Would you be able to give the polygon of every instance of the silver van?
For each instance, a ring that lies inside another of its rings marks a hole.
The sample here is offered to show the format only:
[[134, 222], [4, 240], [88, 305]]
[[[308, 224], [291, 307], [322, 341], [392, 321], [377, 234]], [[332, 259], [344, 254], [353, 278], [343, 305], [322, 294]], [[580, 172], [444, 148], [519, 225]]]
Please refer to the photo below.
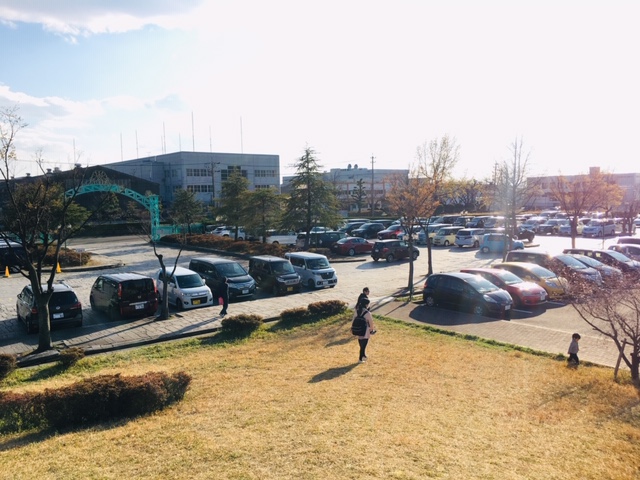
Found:
[[305, 252], [289, 252], [284, 255], [291, 263], [295, 271], [300, 275], [302, 284], [307, 286], [312, 289], [321, 288], [331, 288], [335, 287], [338, 281], [335, 270], [331, 266], [326, 256], [320, 254]]

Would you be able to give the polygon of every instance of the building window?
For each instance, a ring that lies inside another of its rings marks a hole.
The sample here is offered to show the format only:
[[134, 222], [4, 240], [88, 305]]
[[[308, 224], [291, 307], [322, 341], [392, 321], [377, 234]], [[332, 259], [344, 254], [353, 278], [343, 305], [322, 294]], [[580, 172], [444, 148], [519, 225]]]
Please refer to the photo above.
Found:
[[213, 191], [213, 186], [209, 184], [202, 184], [200, 185], [187, 185], [187, 191], [191, 192], [200, 193], [212, 193]]
[[255, 178], [256, 177], [275, 177], [277, 172], [273, 169], [256, 169], [254, 173]]
[[186, 176], [189, 177], [209, 177], [211, 176], [210, 171], [209, 169], [195, 169], [187, 168], [186, 171]]
[[240, 166], [228, 166], [227, 169], [223, 169], [220, 171], [221, 175], [221, 181], [223, 182], [229, 179], [233, 172], [238, 172], [240, 173], [242, 177], [246, 178], [248, 177], [247, 172], [246, 170], [242, 170]]

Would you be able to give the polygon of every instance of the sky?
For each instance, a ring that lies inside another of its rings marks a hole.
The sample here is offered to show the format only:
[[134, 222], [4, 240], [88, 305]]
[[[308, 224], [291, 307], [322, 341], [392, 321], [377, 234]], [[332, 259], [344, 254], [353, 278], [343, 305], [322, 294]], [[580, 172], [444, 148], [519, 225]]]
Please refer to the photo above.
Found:
[[616, 0], [455, 1], [415, 0], [268, 0], [2, 0], [0, 7], [0, 43], [4, 57], [0, 69], [0, 108], [16, 108], [27, 126], [18, 133], [15, 175], [38, 174], [33, 158], [40, 152], [48, 168], [70, 169], [76, 162], [89, 166], [179, 151], [279, 154], [282, 175], [293, 174], [293, 164], [310, 146], [325, 170], [356, 165], [377, 168], [412, 168], [420, 146], [447, 135], [459, 145], [459, 160], [453, 173], [458, 178], [489, 179], [496, 164], [513, 159], [512, 144], [519, 141], [531, 175], [579, 174], [596, 165], [612, 173], [640, 172], [640, 63], [638, 59], [640, 2]]

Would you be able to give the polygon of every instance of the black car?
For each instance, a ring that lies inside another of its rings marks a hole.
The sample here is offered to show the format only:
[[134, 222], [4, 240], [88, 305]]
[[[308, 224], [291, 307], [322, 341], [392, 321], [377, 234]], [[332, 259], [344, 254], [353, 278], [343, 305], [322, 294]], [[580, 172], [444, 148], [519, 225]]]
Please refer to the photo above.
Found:
[[90, 294], [90, 302], [92, 310], [101, 310], [107, 312], [111, 320], [116, 320], [126, 317], [133, 317], [153, 315], [156, 311], [158, 306], [158, 292], [153, 278], [135, 273], [103, 274], [97, 278], [92, 287]]
[[566, 249], [562, 252], [568, 254], [578, 254], [593, 258], [607, 265], [617, 268], [624, 274], [636, 276], [640, 276], [640, 262], [633, 260], [621, 253], [611, 250], [594, 250], [578, 248], [572, 248], [570, 249]]
[[561, 226], [569, 222], [564, 219], [548, 219], [547, 221], [541, 224], [537, 228], [537, 233], [540, 235], [558, 235], [560, 230], [560, 226]]
[[[50, 324], [52, 328], [57, 326], [64, 325], [76, 327], [82, 326], [83, 320], [82, 305], [72, 287], [64, 283], [57, 283], [52, 286], [53, 292], [49, 302], [49, 316]], [[38, 310], [35, 297], [31, 285], [26, 285], [17, 297], [16, 306], [17, 316], [18, 320], [24, 323], [28, 333], [36, 333], [39, 329]]]
[[388, 239], [386, 240], [380, 240], [375, 242], [371, 255], [375, 262], [382, 258], [386, 259], [387, 262], [391, 262], [397, 259], [407, 258], [412, 256], [413, 260], [417, 259], [420, 253], [419, 249], [414, 246], [412, 253], [410, 253], [409, 246], [407, 242], [403, 240], [393, 239]]
[[461, 310], [466, 310], [476, 315], [483, 316], [490, 314], [506, 319], [510, 319], [513, 300], [509, 293], [478, 275], [459, 272], [433, 274], [427, 278], [423, 291], [423, 300], [425, 305], [429, 307], [440, 306]]
[[211, 257], [198, 257], [190, 260], [189, 269], [195, 271], [202, 277], [213, 293], [215, 298], [219, 297], [226, 277], [228, 282], [230, 299], [249, 298], [253, 296], [256, 290], [256, 282], [239, 263], [233, 260]]
[[372, 239], [376, 238], [378, 233], [386, 228], [383, 223], [366, 223], [357, 229], [353, 230], [350, 235], [360, 237], [367, 239]]
[[301, 290], [301, 277], [294, 269], [289, 260], [274, 256], [265, 255], [259, 256], [251, 257], [249, 261], [249, 274], [255, 279], [257, 286], [263, 290], [270, 291], [277, 295], [289, 293], [299, 293]]
[[517, 239], [522, 240], [526, 240], [530, 243], [534, 239], [536, 234], [534, 230], [529, 228], [527, 228], [524, 226], [520, 226], [516, 234]]
[[13, 241], [2, 239], [0, 239], [0, 267], [3, 272], [8, 268], [10, 271], [15, 272], [19, 271], [21, 267], [25, 265], [26, 259], [26, 254], [22, 245], [22, 244]]

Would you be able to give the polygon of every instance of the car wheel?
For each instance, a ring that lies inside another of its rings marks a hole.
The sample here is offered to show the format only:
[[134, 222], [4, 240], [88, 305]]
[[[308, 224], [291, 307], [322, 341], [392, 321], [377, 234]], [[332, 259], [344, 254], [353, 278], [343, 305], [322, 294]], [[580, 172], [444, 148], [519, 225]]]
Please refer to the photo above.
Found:
[[178, 310], [182, 310], [184, 309], [184, 305], [182, 301], [180, 299], [176, 299], [175, 305]]
[[354, 256], [355, 254], [355, 249], [351, 248], [352, 249], [349, 249], [347, 253], [348, 253], [348, 256]]
[[388, 256], [387, 254], [386, 261], [389, 263], [393, 261], [394, 260], [394, 256], [393, 254], [389, 254]]
[[485, 307], [479, 304], [475, 304], [472, 309], [472, 313], [477, 316], [485, 316]]
[[95, 301], [93, 297], [90, 297], [90, 304], [91, 308], [93, 311], [97, 310], [97, 308], [95, 304]]
[[428, 296], [425, 296], [424, 301], [425, 305], [429, 307], [433, 307], [437, 305], [436, 304], [434, 297], [430, 295], [426, 295]]
[[485, 246], [486, 247], [482, 247], [481, 251], [483, 252], [481, 253], [489, 253], [489, 248]]
[[277, 284], [274, 284], [271, 290], [273, 295], [278, 297], [279, 293], [278, 289]]
[[479, 241], [475, 240], [477, 241], [474, 241], [473, 246], [474, 248], [478, 248], [479, 246]]
[[372, 257], [374, 262], [378, 262], [379, 258], [375, 257]]
[[272, 244], [275, 245], [279, 245], [279, 242], [277, 241], [273, 241]]
[[309, 279], [307, 284], [309, 289], [313, 289], [315, 288], [315, 284], [313, 280], [311, 279]]
[[412, 256], [414, 261], [417, 260], [417, 259], [419, 255], [419, 253], [415, 251], [414, 251]]
[[444, 246], [447, 247], [450, 245], [450, 242], [447, 240], [444, 241]]

